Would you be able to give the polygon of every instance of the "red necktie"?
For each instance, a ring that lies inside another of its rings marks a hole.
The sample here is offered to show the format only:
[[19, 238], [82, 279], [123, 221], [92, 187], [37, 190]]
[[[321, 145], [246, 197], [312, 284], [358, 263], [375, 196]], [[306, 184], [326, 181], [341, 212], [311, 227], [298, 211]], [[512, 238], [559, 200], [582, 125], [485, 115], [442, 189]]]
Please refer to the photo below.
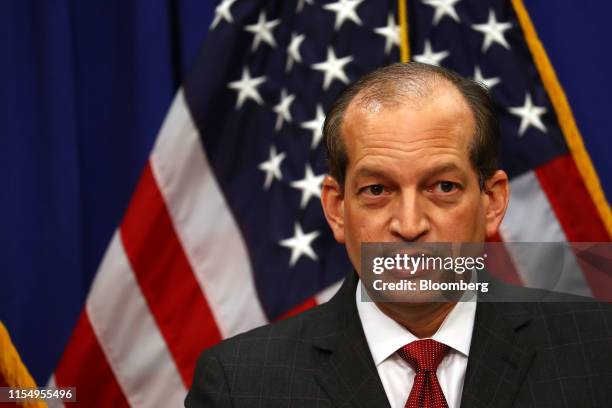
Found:
[[404, 408], [449, 408], [437, 378], [436, 371], [440, 362], [449, 350], [448, 346], [431, 339], [425, 339], [412, 342], [398, 350], [398, 354], [413, 367], [416, 372], [412, 389]]

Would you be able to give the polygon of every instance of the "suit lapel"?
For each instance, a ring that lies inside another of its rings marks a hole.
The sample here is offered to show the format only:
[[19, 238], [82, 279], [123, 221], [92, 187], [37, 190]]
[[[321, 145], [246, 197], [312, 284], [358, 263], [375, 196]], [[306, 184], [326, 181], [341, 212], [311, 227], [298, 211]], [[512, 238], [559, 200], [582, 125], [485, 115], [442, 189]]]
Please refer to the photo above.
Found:
[[[461, 402], [461, 407], [510, 407], [515, 399], [535, 354], [533, 347], [522, 331], [529, 325], [531, 312], [525, 303], [502, 303], [480, 302], [477, 307], [474, 329]], [[312, 329], [313, 347], [321, 354], [322, 364], [314, 371], [315, 378], [336, 407], [390, 407], [367, 343], [355, 305], [356, 273], [351, 273], [346, 279], [341, 289], [328, 304], [323, 316]]]
[[527, 337], [521, 336], [521, 332], [530, 322], [530, 313], [524, 304], [516, 303], [498, 303], [480, 302], [477, 307], [474, 329], [461, 402], [461, 407], [511, 407], [519, 391], [535, 353]]
[[341, 289], [328, 305], [330, 312], [325, 320], [321, 321], [317, 330], [322, 335], [314, 337], [313, 346], [321, 353], [327, 356], [324, 363], [315, 373], [316, 380], [327, 394], [336, 407], [386, 407], [390, 406], [369, 349], [357, 311], [355, 303], [355, 293], [357, 282], [356, 273], [352, 273], [346, 279]]

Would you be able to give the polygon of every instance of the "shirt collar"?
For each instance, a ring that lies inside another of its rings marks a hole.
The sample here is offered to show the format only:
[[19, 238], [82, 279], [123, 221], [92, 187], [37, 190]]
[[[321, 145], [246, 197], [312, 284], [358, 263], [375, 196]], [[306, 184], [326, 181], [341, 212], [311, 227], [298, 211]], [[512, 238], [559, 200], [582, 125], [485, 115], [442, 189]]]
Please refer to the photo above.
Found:
[[[393, 354], [400, 348], [419, 339], [403, 326], [383, 313], [373, 301], [361, 301], [362, 284], [359, 280], [356, 291], [356, 303], [358, 312], [363, 328], [376, 367]], [[431, 338], [454, 349], [467, 357], [469, 353], [474, 323], [476, 307], [476, 301], [457, 302], [437, 331]]]

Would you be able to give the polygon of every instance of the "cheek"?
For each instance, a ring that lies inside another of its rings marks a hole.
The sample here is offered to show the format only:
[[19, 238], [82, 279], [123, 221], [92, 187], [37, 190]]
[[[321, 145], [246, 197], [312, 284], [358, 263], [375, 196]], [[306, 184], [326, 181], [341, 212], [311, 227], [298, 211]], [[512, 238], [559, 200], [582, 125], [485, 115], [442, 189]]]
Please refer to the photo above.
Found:
[[351, 240], [358, 243], [365, 242], [379, 241], [385, 237], [380, 233], [384, 230], [386, 217], [383, 211], [369, 211], [362, 208], [356, 202], [351, 205], [346, 207], [345, 220], [345, 231], [347, 235], [347, 241]]
[[360, 249], [360, 243], [365, 239], [361, 236], [366, 228], [367, 230], [367, 220], [354, 208], [347, 206], [345, 209], [345, 218], [344, 223], [346, 247], [350, 257], [354, 265], [359, 257]]
[[442, 241], [467, 242], [480, 242], [484, 237], [484, 213], [480, 201], [474, 200], [472, 202], [456, 207], [449, 211], [445, 210], [440, 211], [436, 218], [437, 229], [443, 237]]
[[346, 250], [353, 265], [358, 272], [360, 272], [360, 255], [362, 242], [382, 242], [389, 239], [382, 233], [385, 223], [381, 214], [374, 214], [368, 211], [365, 211], [357, 205], [345, 205], [344, 229]]

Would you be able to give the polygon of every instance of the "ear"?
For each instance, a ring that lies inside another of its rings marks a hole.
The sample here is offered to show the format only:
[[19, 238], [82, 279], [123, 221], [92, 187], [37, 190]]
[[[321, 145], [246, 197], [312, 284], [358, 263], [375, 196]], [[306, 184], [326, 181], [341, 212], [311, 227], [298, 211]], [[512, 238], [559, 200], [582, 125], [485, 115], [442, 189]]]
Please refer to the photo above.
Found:
[[486, 221], [486, 228], [485, 233], [487, 238], [491, 238], [497, 233], [506, 211], [509, 199], [509, 183], [507, 174], [503, 170], [498, 170], [493, 175], [493, 176], [486, 180], [483, 194], [486, 194], [487, 198], [487, 202], [485, 210]]
[[334, 178], [330, 176], [326, 176], [323, 181], [322, 186], [321, 200], [324, 214], [329, 225], [337, 242], [344, 244], [345, 242], [344, 229], [344, 193], [342, 188]]

